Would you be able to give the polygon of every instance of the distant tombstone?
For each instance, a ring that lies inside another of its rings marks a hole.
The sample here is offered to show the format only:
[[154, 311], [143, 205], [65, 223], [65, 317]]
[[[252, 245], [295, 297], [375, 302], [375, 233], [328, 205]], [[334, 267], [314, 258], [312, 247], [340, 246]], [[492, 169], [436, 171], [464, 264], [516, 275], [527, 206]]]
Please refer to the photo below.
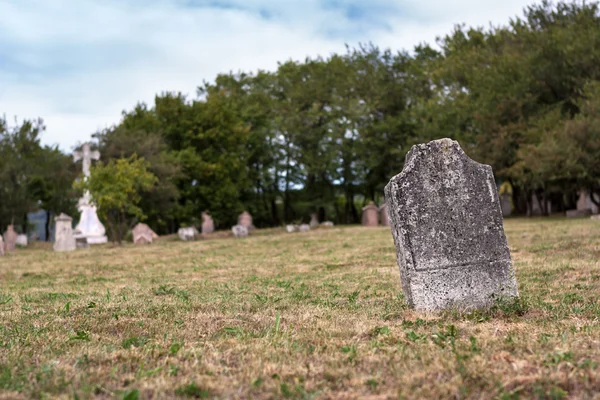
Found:
[[579, 209], [573, 209], [571, 210], [567, 210], [566, 213], [566, 217], [571, 218], [577, 218], [588, 217], [588, 216], [592, 215], [592, 213], [591, 209], [577, 210]]
[[75, 236], [76, 248], [79, 249], [84, 249], [89, 248], [88, 238], [86, 237], [79, 237]]
[[28, 239], [27, 235], [21, 234], [17, 236], [16, 241], [16, 245], [22, 247], [27, 247], [28, 245]]
[[5, 243], [6, 251], [9, 252], [15, 251], [18, 236], [14, 229], [13, 225], [8, 225], [7, 230], [4, 235], [4, 239]]
[[253, 223], [253, 219], [251, 215], [251, 214], [246, 211], [243, 212], [243, 213], [239, 215], [238, 220], [238, 225], [243, 226], [244, 226], [249, 230], [255, 229], [254, 228]]
[[310, 231], [311, 228], [309, 224], [301, 224], [300, 226], [299, 224], [298, 231], [301, 232], [306, 232]]
[[595, 220], [600, 221], [600, 214], [595, 214], [597, 215], [593, 215], [589, 218], [592, 220]]
[[362, 209], [363, 214], [362, 221], [363, 226], [370, 227], [377, 227], [379, 223], [379, 208], [375, 205], [373, 201], [370, 201], [370, 203]]
[[211, 216], [205, 212], [202, 212], [201, 217], [202, 215], [202, 221], [203, 219], [201, 230], [202, 228], [202, 234], [209, 234], [213, 232], [214, 232], [214, 222]]
[[438, 310], [453, 307], [468, 309], [490, 306], [498, 299], [507, 299], [518, 296], [518, 290], [503, 226], [503, 220], [498, 196], [491, 167], [474, 162], [463, 151], [457, 142], [449, 139], [442, 139], [414, 146], [407, 155], [402, 172], [391, 179], [385, 189], [385, 197], [396, 250], [404, 294], [409, 305], [419, 310]]
[[148, 244], [152, 243], [154, 237], [154, 233], [150, 227], [146, 224], [142, 223], [138, 223], [132, 230], [133, 240], [134, 244]]
[[329, 228], [334, 227], [334, 223], [330, 221], [325, 221], [320, 224], [321, 227], [325, 227]]
[[380, 221], [382, 226], [389, 226], [389, 220], [387, 212], [387, 206], [388, 205], [384, 204], [380, 207], [379, 206], [379, 211]]
[[[587, 213], [589, 209], [589, 214], [595, 214], [600, 213], [600, 209], [592, 200], [592, 195], [587, 191], [583, 190], [579, 192], [579, 197], [577, 203], [577, 209], [583, 213]], [[594, 194], [594, 199], [599, 202], [600, 199], [596, 194]]]
[[178, 230], [178, 234], [179, 238], [183, 241], [191, 241], [195, 239], [198, 232], [196, 228], [194, 227], [183, 227]]
[[298, 226], [296, 225], [286, 225], [286, 230], [288, 233], [292, 233], [298, 230]]
[[232, 231], [235, 237], [238, 238], [247, 237], [249, 232], [249, 230], [247, 226], [241, 225], [237, 225], [232, 227]]
[[311, 228], [315, 228], [319, 227], [319, 225], [318, 214], [314, 213], [312, 214], [311, 215], [310, 226]]
[[72, 218], [62, 212], [60, 215], [55, 218], [56, 227], [55, 228], [55, 242], [53, 246], [54, 251], [60, 252], [65, 251], [74, 251], [76, 248], [76, 241], [73, 233], [72, 222]]
[[0, 256], [3, 256], [4, 254], [4, 247], [5, 249], [4, 242], [1, 234], [0, 237]]

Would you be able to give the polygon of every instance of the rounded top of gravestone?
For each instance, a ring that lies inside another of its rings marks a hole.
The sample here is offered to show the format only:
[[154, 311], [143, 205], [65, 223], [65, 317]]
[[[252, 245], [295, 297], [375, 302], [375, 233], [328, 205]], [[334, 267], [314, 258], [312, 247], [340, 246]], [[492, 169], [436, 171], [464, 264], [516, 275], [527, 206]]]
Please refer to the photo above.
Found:
[[363, 206], [363, 211], [366, 210], [373, 209], [377, 210], [378, 208], [374, 203], [373, 201], [370, 201], [368, 205], [364, 207]]
[[69, 216], [63, 213], [62, 212], [59, 216], [55, 217], [55, 221], [72, 221], [72, 218]]

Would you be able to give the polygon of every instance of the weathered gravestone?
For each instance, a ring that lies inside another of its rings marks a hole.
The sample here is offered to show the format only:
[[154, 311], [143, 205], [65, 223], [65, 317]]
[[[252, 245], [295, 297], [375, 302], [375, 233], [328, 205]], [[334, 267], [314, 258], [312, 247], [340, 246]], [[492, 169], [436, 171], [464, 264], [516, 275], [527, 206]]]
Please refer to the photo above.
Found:
[[491, 167], [474, 162], [462, 150], [458, 143], [449, 139], [442, 139], [412, 147], [407, 155], [402, 172], [391, 179], [385, 189], [385, 196], [396, 249], [403, 289], [408, 304], [420, 310], [437, 310], [452, 307], [468, 309], [489, 306], [499, 299], [508, 299], [519, 295], [503, 225], [501, 209]]
[[319, 225], [318, 214], [314, 213], [312, 214], [311, 215], [311, 219], [309, 224], [311, 228], [315, 228], [319, 227]]
[[379, 208], [380, 221], [382, 226], [389, 226], [389, 220], [387, 210], [387, 206], [388, 205], [384, 204]]
[[62, 212], [60, 215], [55, 218], [56, 227], [55, 228], [55, 242], [53, 246], [54, 251], [74, 251], [76, 248], [76, 241], [73, 233], [72, 222], [72, 218]]
[[253, 222], [253, 218], [249, 212], [245, 211], [243, 213], [239, 215], [238, 220], [238, 225], [240, 226], [244, 226], [249, 230], [250, 230], [254, 229]]
[[334, 227], [334, 223], [331, 221], [325, 221], [320, 224], [321, 227], [331, 228]]
[[197, 228], [193, 227], [183, 227], [178, 230], [178, 235], [181, 240], [186, 241], [191, 241], [195, 239], [198, 234]]
[[298, 230], [298, 226], [296, 225], [286, 225], [286, 230], [288, 233], [292, 233]]
[[376, 206], [372, 200], [368, 205], [362, 208], [363, 215], [362, 218], [362, 225], [368, 227], [377, 227], [379, 223], [379, 210], [377, 206]]
[[3, 256], [4, 254], [4, 242], [1, 234], [0, 237], [0, 256]]
[[234, 235], [236, 238], [247, 237], [248, 235], [248, 227], [247, 227], [243, 225], [237, 225], [232, 227], [232, 231]]
[[17, 236], [16, 242], [15, 242], [17, 246], [23, 247], [27, 247], [28, 245], [28, 239], [27, 235], [23, 234], [21, 234]]
[[209, 234], [213, 232], [214, 232], [214, 222], [211, 216], [205, 212], [202, 212], [201, 216], [203, 221], [201, 226], [202, 234]]
[[132, 230], [133, 240], [134, 244], [151, 244], [154, 238], [154, 235], [156, 235], [148, 225], [143, 223], [138, 223]]
[[309, 232], [311, 228], [309, 224], [301, 224], [300, 226], [299, 224], [298, 231], [301, 232]]
[[5, 247], [7, 252], [10, 252], [15, 251], [18, 236], [14, 229], [13, 225], [8, 225], [7, 230], [4, 234]]

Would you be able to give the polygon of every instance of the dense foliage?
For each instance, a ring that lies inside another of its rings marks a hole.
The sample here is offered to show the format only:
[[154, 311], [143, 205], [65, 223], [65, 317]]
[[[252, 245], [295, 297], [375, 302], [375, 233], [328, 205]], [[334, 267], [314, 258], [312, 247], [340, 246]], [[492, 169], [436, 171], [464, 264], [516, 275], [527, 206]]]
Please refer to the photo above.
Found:
[[[420, 45], [411, 52], [394, 52], [367, 45], [325, 58], [281, 63], [274, 72], [223, 74], [200, 87], [194, 100], [175, 92], [157, 95], [153, 105], [139, 104], [132, 110], [124, 112], [120, 124], [95, 135], [104, 162], [136, 154], [148, 160], [150, 169], [159, 182], [143, 196], [140, 205], [148, 217], [148, 222], [157, 232], [172, 232], [182, 224], [197, 223], [201, 212], [208, 209], [219, 226], [230, 226], [244, 208], [252, 213], [257, 226], [270, 226], [308, 218], [310, 213], [341, 223], [360, 222], [360, 207], [371, 199], [382, 203], [383, 186], [402, 169], [404, 156], [413, 144], [443, 137], [457, 139], [472, 158], [493, 166], [499, 184], [509, 184], [517, 212], [531, 211], [531, 199], [552, 199], [560, 211], [574, 206], [578, 190], [600, 193], [600, 15], [597, 3], [570, 2], [544, 3], [526, 8], [524, 16], [510, 21], [507, 25], [485, 29], [459, 26], [438, 41], [438, 46]], [[2, 223], [31, 206], [28, 202], [2, 198]], [[27, 196], [16, 190], [11, 196]]]

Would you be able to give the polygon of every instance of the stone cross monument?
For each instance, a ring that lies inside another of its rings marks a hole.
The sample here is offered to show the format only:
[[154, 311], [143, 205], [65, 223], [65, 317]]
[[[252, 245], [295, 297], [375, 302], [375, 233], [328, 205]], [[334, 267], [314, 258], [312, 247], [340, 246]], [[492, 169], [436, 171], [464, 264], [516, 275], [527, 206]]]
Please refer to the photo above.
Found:
[[[87, 190], [77, 204], [81, 215], [79, 222], [75, 229], [74, 234], [76, 239], [85, 238], [89, 244], [99, 244], [108, 242], [105, 233], [105, 228], [100, 221], [97, 215], [96, 207], [91, 202], [91, 196]], [[92, 160], [100, 160], [100, 153], [97, 151], [92, 151], [89, 143], [85, 143], [82, 147], [81, 151], [75, 151], [73, 155], [75, 162], [82, 160], [84, 179], [88, 179], [90, 175], [90, 168]]]

